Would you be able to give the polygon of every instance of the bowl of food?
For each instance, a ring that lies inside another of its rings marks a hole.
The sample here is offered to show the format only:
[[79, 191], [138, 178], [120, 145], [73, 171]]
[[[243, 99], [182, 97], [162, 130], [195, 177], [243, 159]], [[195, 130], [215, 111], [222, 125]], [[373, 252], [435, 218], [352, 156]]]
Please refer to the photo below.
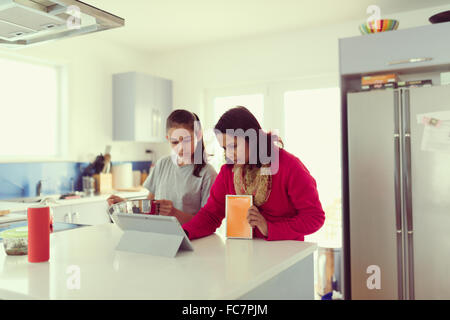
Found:
[[363, 34], [369, 34], [382, 32], [395, 30], [397, 29], [399, 25], [399, 21], [398, 20], [390, 19], [381, 19], [377, 20], [372, 20], [362, 24], [359, 27], [360, 32]]
[[16, 256], [21, 255], [28, 255], [28, 227], [26, 226], [7, 230], [0, 233], [0, 238], [3, 238], [3, 243], [4, 249], [7, 255], [12, 255]]

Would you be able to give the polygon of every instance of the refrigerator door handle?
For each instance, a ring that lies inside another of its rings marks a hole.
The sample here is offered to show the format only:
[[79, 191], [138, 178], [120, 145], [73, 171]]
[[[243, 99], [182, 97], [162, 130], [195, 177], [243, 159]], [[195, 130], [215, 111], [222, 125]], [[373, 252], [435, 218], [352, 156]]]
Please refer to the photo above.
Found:
[[397, 257], [397, 268], [398, 290], [398, 299], [403, 301], [404, 297], [404, 290], [403, 285], [404, 281], [403, 270], [403, 236], [402, 223], [401, 194], [400, 177], [401, 173], [400, 168], [400, 141], [399, 137], [395, 137], [395, 144], [394, 142], [395, 150], [395, 191], [396, 225]]
[[403, 134], [402, 134], [404, 138], [403, 143], [403, 169], [404, 183], [403, 187], [404, 191], [404, 196], [406, 212], [406, 218], [407, 230], [408, 232], [413, 230], [412, 211], [412, 199], [411, 176], [411, 151], [410, 118], [409, 94], [409, 90], [404, 90], [403, 93]]
[[414, 299], [414, 272], [413, 237], [412, 202], [412, 192], [411, 169], [411, 152], [410, 117], [410, 103], [409, 90], [405, 89], [403, 92], [403, 99], [402, 103], [403, 111], [403, 137], [404, 135], [403, 144], [403, 193], [406, 218], [407, 242], [408, 280], [408, 285], [409, 299]]
[[431, 57], [421, 57], [419, 58], [415, 58], [405, 59], [401, 60], [391, 61], [386, 64], [390, 65], [394, 65], [412, 63], [425, 62], [433, 60], [433, 58]]
[[398, 300], [404, 300], [404, 290], [403, 285], [404, 281], [403, 272], [403, 246], [402, 213], [402, 204], [401, 181], [401, 160], [400, 155], [401, 151], [400, 142], [400, 117], [399, 96], [399, 92], [395, 90], [394, 95], [394, 165], [394, 173], [395, 195], [395, 212], [396, 230], [397, 252], [397, 258]]
[[395, 154], [394, 162], [394, 171], [395, 193], [396, 225], [397, 233], [402, 232], [402, 220], [401, 205], [402, 201], [401, 196], [401, 165], [400, 154], [401, 150], [400, 145], [399, 112], [399, 93], [396, 91], [394, 95], [394, 156]]
[[411, 178], [411, 148], [410, 137], [405, 135], [404, 148], [404, 155], [405, 153], [404, 162], [404, 168], [405, 172], [404, 174], [405, 200], [406, 214], [407, 232], [413, 232], [412, 209], [412, 201]]

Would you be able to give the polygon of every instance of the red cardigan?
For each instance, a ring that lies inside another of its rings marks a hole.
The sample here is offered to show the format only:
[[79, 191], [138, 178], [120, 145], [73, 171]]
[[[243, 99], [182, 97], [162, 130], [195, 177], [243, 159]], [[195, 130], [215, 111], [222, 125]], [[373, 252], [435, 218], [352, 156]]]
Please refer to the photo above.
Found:
[[[324, 223], [325, 215], [319, 199], [315, 181], [306, 168], [298, 158], [281, 148], [279, 154], [279, 168], [277, 173], [272, 176], [272, 191], [265, 204], [258, 208], [266, 220], [268, 227], [268, 236], [264, 237], [256, 226], [253, 230], [254, 237], [264, 238], [268, 240], [304, 240], [304, 235], [312, 234], [321, 228]], [[235, 195], [232, 165], [223, 165], [211, 189], [207, 203], [191, 220], [183, 225], [183, 229], [187, 231], [190, 239], [194, 239], [210, 235], [219, 227], [225, 216], [225, 198], [226, 194]]]

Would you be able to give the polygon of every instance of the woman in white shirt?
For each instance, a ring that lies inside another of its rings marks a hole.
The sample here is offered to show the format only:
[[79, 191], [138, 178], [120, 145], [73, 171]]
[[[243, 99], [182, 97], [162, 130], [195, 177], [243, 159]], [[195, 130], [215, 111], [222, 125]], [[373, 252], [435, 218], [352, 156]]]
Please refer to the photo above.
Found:
[[[172, 149], [172, 154], [159, 160], [151, 171], [143, 186], [150, 191], [147, 199], [156, 200], [160, 215], [175, 216], [181, 224], [187, 222], [206, 204], [211, 187], [217, 175], [213, 167], [207, 163], [206, 155], [202, 137], [202, 131], [199, 119], [197, 115], [186, 110], [179, 109], [172, 112], [167, 119], [166, 123], [167, 139]], [[108, 200], [109, 205], [126, 200], [117, 196], [112, 195]]]

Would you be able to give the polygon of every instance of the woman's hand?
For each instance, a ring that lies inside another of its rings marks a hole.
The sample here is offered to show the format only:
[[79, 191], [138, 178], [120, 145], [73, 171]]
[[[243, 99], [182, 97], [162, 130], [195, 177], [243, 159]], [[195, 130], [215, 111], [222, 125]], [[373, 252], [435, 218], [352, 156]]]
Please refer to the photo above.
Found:
[[159, 214], [162, 215], [167, 216], [171, 216], [175, 215], [175, 209], [173, 205], [173, 202], [169, 200], [155, 200], [155, 202], [159, 207]]
[[247, 217], [249, 224], [253, 227], [257, 227], [264, 236], [267, 237], [268, 233], [268, 229], [266, 220], [265, 219], [261, 214], [256, 206], [253, 206], [249, 208], [248, 212]]
[[115, 195], [111, 195], [107, 200], [109, 206], [113, 205], [113, 204], [125, 201], [126, 200], [120, 197]]
[[192, 214], [186, 213], [178, 209], [173, 206], [173, 202], [169, 200], [155, 200], [155, 202], [157, 206], [157, 214], [167, 216], [172, 216], [176, 217], [180, 224], [182, 225], [188, 222], [192, 219], [194, 215]]

